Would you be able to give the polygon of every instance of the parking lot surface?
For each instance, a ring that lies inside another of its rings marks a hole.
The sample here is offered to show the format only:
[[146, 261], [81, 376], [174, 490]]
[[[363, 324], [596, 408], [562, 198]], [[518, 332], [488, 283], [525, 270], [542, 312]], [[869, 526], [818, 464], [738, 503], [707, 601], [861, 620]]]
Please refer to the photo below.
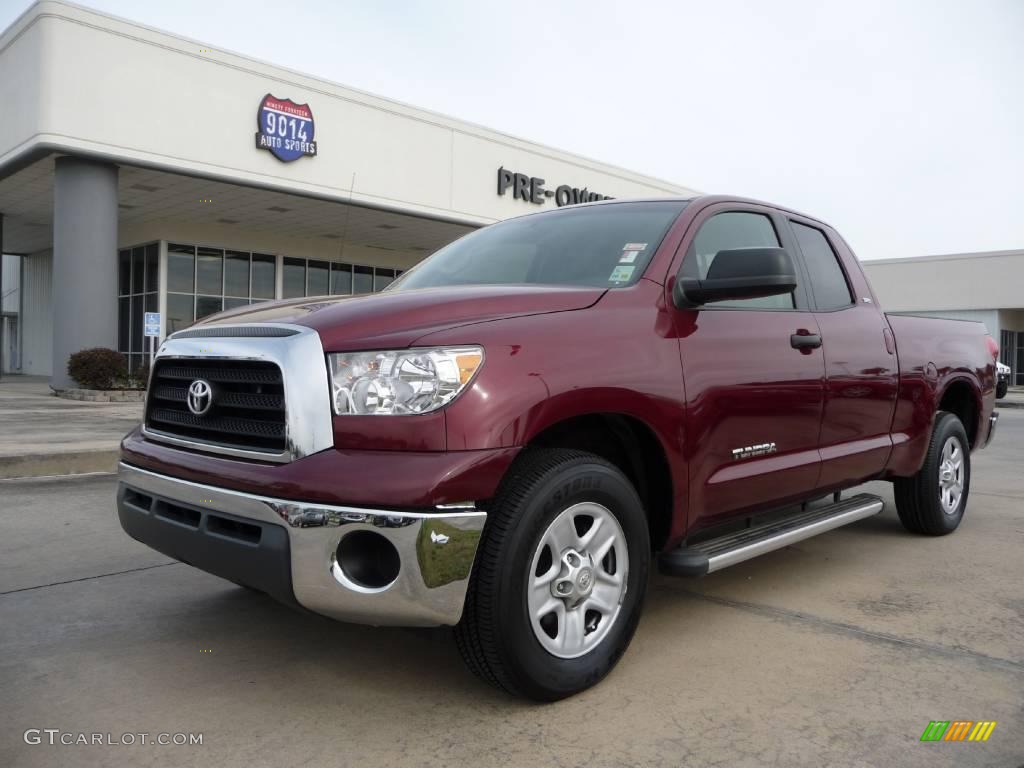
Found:
[[141, 402], [85, 402], [55, 397], [49, 386], [48, 377], [5, 374], [0, 384], [0, 468], [0, 478], [67, 474], [99, 471], [110, 472], [116, 468], [121, 437], [140, 421], [143, 406]]
[[[514, 700], [480, 683], [464, 669], [448, 630], [373, 629], [295, 613], [263, 596], [174, 562], [128, 539], [119, 528], [113, 504], [113, 477], [0, 482], [0, 766], [216, 765], [477, 766], [1023, 766], [1024, 755], [1024, 411], [1003, 410], [995, 445], [975, 456], [969, 511], [956, 534], [941, 538], [914, 537], [900, 528], [887, 483], [867, 486], [887, 499], [885, 513], [698, 580], [655, 577], [637, 636], [618, 668], [598, 687], [567, 701], [543, 706]], [[25, 744], [26, 729], [49, 729], [72, 734], [203, 734], [199, 745], [76, 745]], [[919, 742], [930, 720], [995, 720], [998, 724], [986, 743]]]

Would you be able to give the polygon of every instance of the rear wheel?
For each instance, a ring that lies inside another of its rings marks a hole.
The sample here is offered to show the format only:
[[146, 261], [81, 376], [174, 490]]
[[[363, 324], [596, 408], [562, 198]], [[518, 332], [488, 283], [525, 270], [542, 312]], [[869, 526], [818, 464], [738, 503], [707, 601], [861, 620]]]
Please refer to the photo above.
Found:
[[894, 483], [895, 500], [899, 517], [905, 528], [912, 532], [938, 536], [950, 533], [958, 527], [965, 511], [970, 487], [970, 448], [965, 429], [959, 419], [953, 414], [940, 412], [936, 419], [925, 460], [919, 472], [912, 477], [897, 479]]
[[455, 632], [464, 660], [478, 676], [512, 693], [547, 702], [564, 698], [594, 685], [610, 671], [628, 646], [637, 625], [648, 578], [650, 550], [646, 518], [638, 496], [626, 477], [613, 465], [590, 453], [559, 449], [531, 449], [517, 460], [492, 505], [472, 576], [462, 619]]

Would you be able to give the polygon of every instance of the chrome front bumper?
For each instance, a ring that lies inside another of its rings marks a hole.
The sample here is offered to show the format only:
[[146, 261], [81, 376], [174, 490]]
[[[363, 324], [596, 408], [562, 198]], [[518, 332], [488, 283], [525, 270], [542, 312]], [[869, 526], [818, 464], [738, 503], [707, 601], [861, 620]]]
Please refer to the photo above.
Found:
[[[120, 463], [118, 505], [122, 524], [130, 534], [156, 549], [196, 565], [230, 579], [245, 583], [246, 556], [252, 553], [249, 565], [258, 557], [289, 561], [291, 591], [299, 605], [320, 614], [343, 621], [376, 625], [424, 626], [457, 623], [461, 617], [467, 586], [486, 513], [474, 509], [437, 512], [404, 512], [334, 506], [258, 496], [177, 479]], [[369, 532], [390, 542], [398, 556], [397, 574], [391, 582], [381, 585], [361, 583], [338, 559], [339, 542], [356, 532]], [[276, 535], [282, 527], [287, 533], [287, 546], [260, 552], [261, 531]], [[240, 562], [238, 577], [233, 574], [229, 562]], [[237, 523], [252, 520], [252, 527]]]

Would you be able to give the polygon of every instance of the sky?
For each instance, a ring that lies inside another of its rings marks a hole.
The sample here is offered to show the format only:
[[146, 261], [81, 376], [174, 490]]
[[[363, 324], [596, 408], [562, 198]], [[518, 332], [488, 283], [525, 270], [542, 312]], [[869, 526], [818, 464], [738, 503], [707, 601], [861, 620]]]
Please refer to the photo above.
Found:
[[[752, 196], [803, 211], [835, 225], [862, 259], [1024, 248], [1024, 0], [736, 0], [655, 2], [647, 0], [388, 0], [212, 0], [86, 0], [82, 4], [229, 50], [706, 192]], [[0, 0], [0, 30], [30, 5], [21, 0]]]

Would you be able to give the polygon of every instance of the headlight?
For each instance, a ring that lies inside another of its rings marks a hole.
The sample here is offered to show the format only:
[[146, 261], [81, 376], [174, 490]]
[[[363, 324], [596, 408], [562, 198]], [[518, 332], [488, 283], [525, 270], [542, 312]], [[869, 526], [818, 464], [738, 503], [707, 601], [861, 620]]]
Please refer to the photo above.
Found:
[[466, 388], [483, 361], [483, 350], [479, 347], [459, 347], [455, 348], [425, 348], [391, 351], [336, 353], [328, 355], [334, 411], [339, 415], [405, 415], [426, 413], [437, 409], [452, 401]]

